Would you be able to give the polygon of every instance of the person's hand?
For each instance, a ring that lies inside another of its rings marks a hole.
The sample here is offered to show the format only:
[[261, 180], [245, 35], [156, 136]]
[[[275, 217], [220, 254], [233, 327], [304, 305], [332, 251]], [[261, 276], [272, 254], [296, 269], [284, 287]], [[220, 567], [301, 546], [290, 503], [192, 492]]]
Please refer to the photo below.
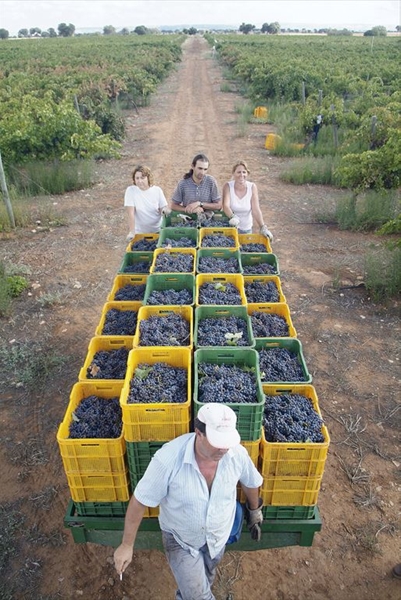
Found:
[[238, 227], [240, 223], [240, 219], [234, 214], [229, 220], [229, 225], [232, 227]]
[[134, 238], [135, 234], [134, 232], [129, 232], [127, 236], [126, 237], [126, 241], [128, 242], [132, 240]]
[[133, 547], [125, 544], [121, 544], [114, 552], [114, 562], [117, 573], [120, 575], [122, 574], [132, 561], [133, 553]]
[[203, 212], [203, 208], [200, 206], [198, 202], [192, 202], [186, 206], [185, 211], [187, 213], [194, 214], [198, 214]]
[[182, 219], [182, 220], [184, 224], [192, 220], [190, 216], [180, 213], [176, 216], [178, 216], [178, 218]]
[[273, 241], [273, 236], [272, 232], [268, 229], [266, 225], [263, 225], [260, 229], [260, 233], [271, 241]]
[[168, 206], [163, 206], [160, 211], [161, 215], [166, 216], [170, 215], [172, 211], [171, 210]]
[[259, 498], [258, 508], [254, 509], [249, 508], [248, 502], [246, 502], [245, 507], [245, 519], [248, 528], [251, 534], [251, 538], [255, 541], [261, 541], [261, 526], [263, 522], [263, 516], [262, 512], [263, 502], [261, 498]]

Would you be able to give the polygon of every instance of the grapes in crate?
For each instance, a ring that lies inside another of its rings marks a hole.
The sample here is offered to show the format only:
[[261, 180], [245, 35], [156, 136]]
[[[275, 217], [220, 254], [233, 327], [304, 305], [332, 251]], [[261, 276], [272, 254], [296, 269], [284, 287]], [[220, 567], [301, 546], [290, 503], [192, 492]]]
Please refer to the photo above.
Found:
[[141, 239], [133, 242], [130, 247], [132, 252], [133, 251], [153, 251], [157, 248], [158, 239], [149, 239], [143, 238]]
[[202, 240], [201, 246], [206, 248], [206, 247], [210, 248], [217, 247], [235, 247], [235, 241], [233, 237], [229, 236], [222, 235], [216, 234], [212, 234], [208, 235], [205, 235]]
[[137, 311], [129, 310], [124, 310], [124, 311], [113, 308], [107, 311], [102, 331], [102, 335], [118, 335], [133, 336], [135, 333], [137, 322], [137, 318], [138, 314]]
[[254, 337], [289, 337], [289, 327], [285, 318], [275, 313], [267, 313], [260, 311], [255, 311], [250, 316]]
[[256, 375], [253, 368], [241, 367], [234, 365], [204, 363], [200, 363], [198, 367], [198, 377], [199, 383], [198, 394], [199, 402], [203, 403], [218, 402], [232, 404], [238, 403], [242, 404], [258, 403], [257, 392], [257, 384]]
[[139, 346], [188, 346], [190, 342], [190, 323], [184, 317], [177, 313], [172, 313], [162, 316], [152, 315], [146, 319], [139, 320]]
[[154, 270], [156, 272], [184, 272], [193, 273], [194, 258], [192, 254], [186, 254], [178, 252], [172, 253], [166, 252], [164, 253], [159, 253], [156, 258]]
[[283, 394], [281, 395], [266, 395], [263, 420], [266, 441], [271, 442], [305, 442], [321, 443], [325, 441], [321, 429], [324, 422], [314, 408], [310, 399], [300, 394]]
[[210, 256], [200, 256], [198, 262], [198, 273], [232, 273], [234, 274], [239, 272], [239, 263], [238, 259], [234, 257], [228, 258], [222, 258]]
[[124, 379], [126, 371], [128, 355], [129, 350], [125, 347], [120, 347], [122, 348], [110, 350], [100, 350], [95, 353], [91, 363], [87, 369], [87, 379]]
[[85, 398], [83, 398], [72, 414], [72, 419], [69, 429], [69, 438], [76, 439], [84, 438], [109, 439], [121, 437], [122, 425], [122, 411], [118, 397], [107, 399], [92, 395]]
[[262, 381], [269, 382], [283, 381], [296, 382], [305, 382], [306, 380], [302, 367], [298, 359], [298, 355], [294, 352], [285, 348], [267, 348], [259, 350], [259, 364]]
[[279, 302], [279, 292], [275, 282], [274, 281], [264, 282], [249, 282], [245, 281], [244, 285], [246, 298], [248, 303], [274, 303]]
[[248, 332], [247, 321], [243, 318], [235, 316], [229, 316], [225, 317], [209, 317], [199, 320], [197, 334], [197, 346], [249, 346], [250, 344]]
[[150, 294], [147, 300], [147, 305], [191, 305], [193, 302], [193, 293], [186, 289], [179, 290], [169, 289], [164, 290], [153, 290]]
[[162, 362], [158, 362], [152, 365], [144, 363], [138, 365], [135, 370], [132, 378], [130, 382], [130, 388], [127, 400], [127, 404], [140, 403], [184, 403], [187, 399], [187, 383], [188, 375], [186, 369], [179, 367], [175, 367]]
[[127, 284], [116, 291], [114, 298], [115, 301], [142, 301], [144, 297], [146, 286], [145, 284], [141, 284], [137, 285]]
[[238, 305], [242, 304], [242, 298], [240, 292], [236, 286], [230, 282], [226, 283], [218, 283], [206, 282], [201, 285], [199, 289], [199, 304], [206, 305]]

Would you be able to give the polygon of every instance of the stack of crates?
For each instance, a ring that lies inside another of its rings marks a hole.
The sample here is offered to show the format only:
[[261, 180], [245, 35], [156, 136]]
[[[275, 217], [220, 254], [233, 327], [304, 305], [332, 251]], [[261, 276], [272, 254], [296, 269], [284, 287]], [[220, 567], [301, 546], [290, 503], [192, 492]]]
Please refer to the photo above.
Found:
[[[59, 445], [72, 499], [81, 513], [108, 516], [125, 512], [127, 501], [156, 451], [165, 443], [180, 435], [193, 431], [193, 420], [202, 405], [199, 399], [200, 374], [203, 363], [244, 367], [253, 371], [257, 382], [255, 403], [226, 403], [237, 414], [237, 425], [243, 445], [263, 477], [262, 492], [264, 518], [272, 520], [313, 519], [330, 441], [326, 426], [322, 427], [323, 443], [290, 443], [266, 441], [263, 423], [266, 396], [277, 396], [281, 394], [299, 394], [307, 397], [320, 416], [318, 400], [281, 284], [278, 258], [272, 251], [270, 241], [259, 234], [240, 234], [230, 226], [224, 213], [218, 213], [207, 223], [198, 222], [195, 215], [190, 222], [184, 222], [177, 212], [164, 217], [160, 234], [138, 234], [129, 243], [103, 310], [77, 383], [72, 390], [69, 405], [58, 435]], [[69, 440], [67, 426], [79, 398], [83, 397], [89, 386], [95, 386], [101, 394], [118, 393], [122, 413], [122, 435], [120, 440], [96, 440]], [[187, 370], [187, 385], [185, 397], [178, 403], [134, 403], [130, 397], [130, 384], [140, 364], [154, 365], [159, 362]], [[188, 322], [189, 332], [185, 345], [143, 346], [141, 338], [141, 323], [152, 317], [162, 317], [170, 314], [179, 314]], [[246, 322], [247, 345], [199, 346], [198, 327], [204, 318], [240, 317]], [[295, 354], [303, 374], [302, 381], [269, 381], [260, 367], [260, 352], [274, 348], [283, 348]], [[128, 352], [126, 367], [122, 378], [105, 380], [93, 379], [91, 368], [96, 351], [124, 348]], [[288, 328], [288, 337], [255, 337], [251, 321], [257, 313], [275, 315], [284, 320]], [[104, 327], [109, 310], [134, 311], [137, 315], [135, 330], [126, 335], [104, 335]], [[201, 302], [201, 289], [204, 284], [224, 287], [231, 283], [238, 292], [238, 303], [208, 305]], [[236, 257], [239, 269], [234, 273], [199, 272], [199, 261], [203, 256], [221, 259]], [[273, 286], [277, 292], [277, 301], [248, 301], [247, 291], [253, 284], [264, 290]], [[86, 478], [99, 477], [117, 478], [113, 484], [114, 496], [105, 498]], [[186, 304], [159, 304], [159, 297], [167, 290], [187, 293]], [[102, 472], [105, 449], [111, 447], [115, 453], [117, 443], [121, 451], [120, 461], [110, 460], [106, 470]], [[174, 270], [174, 261], [182, 255], [189, 269], [184, 272]], [[91, 456], [86, 460], [69, 457], [70, 448], [80, 455], [84, 446]], [[210, 247], [208, 240], [209, 235], [224, 237], [221, 246]], [[162, 271], [159, 266], [164, 259], [171, 259], [172, 271]], [[145, 516], [154, 517], [159, 513], [157, 508], [146, 511]], [[244, 502], [244, 497], [239, 488], [237, 497]]]

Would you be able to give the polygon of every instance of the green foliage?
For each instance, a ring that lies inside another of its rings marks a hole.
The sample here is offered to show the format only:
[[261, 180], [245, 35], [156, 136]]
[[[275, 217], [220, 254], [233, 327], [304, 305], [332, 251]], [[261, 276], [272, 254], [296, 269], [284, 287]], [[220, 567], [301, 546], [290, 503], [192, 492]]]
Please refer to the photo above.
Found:
[[[39, 195], [56, 195], [66, 193], [66, 192], [90, 187], [93, 183], [93, 178], [94, 160], [82, 160], [66, 161], [55, 160], [51, 162], [43, 161], [35, 161], [29, 162], [18, 168], [13, 168], [9, 174], [9, 182], [14, 188], [19, 195], [30, 196]], [[44, 215], [38, 215], [37, 218], [43, 220]]]
[[396, 193], [387, 191], [376, 192], [374, 191], [368, 191], [364, 193], [349, 195], [339, 200], [336, 209], [336, 219], [339, 225], [340, 229], [347, 229], [356, 231], [371, 230], [375, 230], [381, 227], [385, 223], [395, 217], [400, 210], [400, 200]]
[[331, 156], [321, 157], [322, 158], [304, 157], [291, 162], [288, 166], [280, 175], [280, 180], [298, 185], [311, 184], [336, 185], [337, 181], [334, 175], [335, 168], [338, 163], [339, 159]]
[[8, 288], [8, 292], [11, 297], [16, 297], [20, 296], [25, 289], [29, 287], [29, 283], [25, 277], [17, 275], [11, 275], [6, 277]]
[[0, 263], [0, 318], [9, 315], [11, 309], [12, 299], [19, 296], [29, 285], [28, 279], [20, 275], [7, 273], [5, 266], [1, 261]]
[[63, 365], [64, 361], [63, 357], [55, 353], [46, 341], [40, 342], [30, 342], [17, 342], [10, 344], [3, 343], [0, 347], [0, 378], [3, 384], [7, 382], [9, 384], [23, 386], [28, 390], [42, 387], [46, 382], [49, 377], [54, 376], [55, 372]]
[[365, 284], [368, 291], [372, 295], [375, 300], [384, 300], [395, 297], [401, 293], [401, 245], [391, 249], [384, 247], [369, 252], [365, 261]]

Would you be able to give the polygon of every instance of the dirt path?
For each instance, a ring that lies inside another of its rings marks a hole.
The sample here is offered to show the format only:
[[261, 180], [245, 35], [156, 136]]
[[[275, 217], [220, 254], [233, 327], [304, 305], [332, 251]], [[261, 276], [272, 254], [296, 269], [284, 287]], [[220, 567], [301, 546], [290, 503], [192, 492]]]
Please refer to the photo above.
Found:
[[[102, 600], [162, 600], [173, 598], [175, 586], [163, 556], [159, 551], [135, 552], [135, 560], [121, 583], [115, 578], [111, 549], [92, 544], [76, 545], [61, 526], [69, 495], [55, 439], [56, 429], [63, 416], [71, 388], [85, 359], [87, 346], [100, 319], [101, 311], [125, 250], [126, 223], [122, 203], [124, 189], [130, 184], [132, 168], [138, 161], [149, 164], [168, 198], [197, 152], [206, 152], [211, 161], [210, 171], [221, 185], [230, 177], [231, 164], [244, 157], [258, 186], [266, 221], [275, 234], [273, 249], [279, 260], [283, 288], [332, 439], [319, 505], [324, 525], [311, 547], [293, 547], [244, 553], [226, 553], [216, 586], [216, 600], [224, 600], [230, 591], [236, 600], [252, 597], [267, 600], [354, 600], [399, 599], [401, 586], [388, 575], [394, 563], [401, 560], [400, 527], [400, 466], [399, 353], [400, 322], [397, 306], [379, 307], [369, 301], [363, 288], [351, 287], [363, 279], [364, 252], [375, 240], [374, 236], [340, 232], [333, 227], [311, 224], [315, 212], [334, 203], [340, 192], [319, 186], [298, 188], [280, 183], [278, 175], [287, 161], [269, 156], [263, 145], [269, 126], [250, 124], [246, 137], [238, 137], [235, 105], [242, 101], [238, 94], [221, 92], [222, 75], [204, 40], [194, 37], [185, 42], [183, 62], [161, 87], [148, 107], [127, 115], [128, 134], [121, 160], [98, 164], [100, 182], [93, 188], [54, 199], [68, 226], [51, 231], [33, 232], [28, 230], [0, 238], [1, 255], [5, 262], [28, 265], [32, 272], [31, 280], [40, 286], [15, 304], [12, 319], [0, 321], [1, 339], [42, 343], [64, 357], [64, 368], [42, 388], [28, 394], [8, 380], [0, 407], [1, 469], [2, 474], [1, 501], [16, 503], [26, 515], [26, 535], [11, 563], [10, 576], [20, 590], [14, 598], [79, 598]], [[39, 301], [41, 294], [59, 294], [62, 303], [43, 308]]]

